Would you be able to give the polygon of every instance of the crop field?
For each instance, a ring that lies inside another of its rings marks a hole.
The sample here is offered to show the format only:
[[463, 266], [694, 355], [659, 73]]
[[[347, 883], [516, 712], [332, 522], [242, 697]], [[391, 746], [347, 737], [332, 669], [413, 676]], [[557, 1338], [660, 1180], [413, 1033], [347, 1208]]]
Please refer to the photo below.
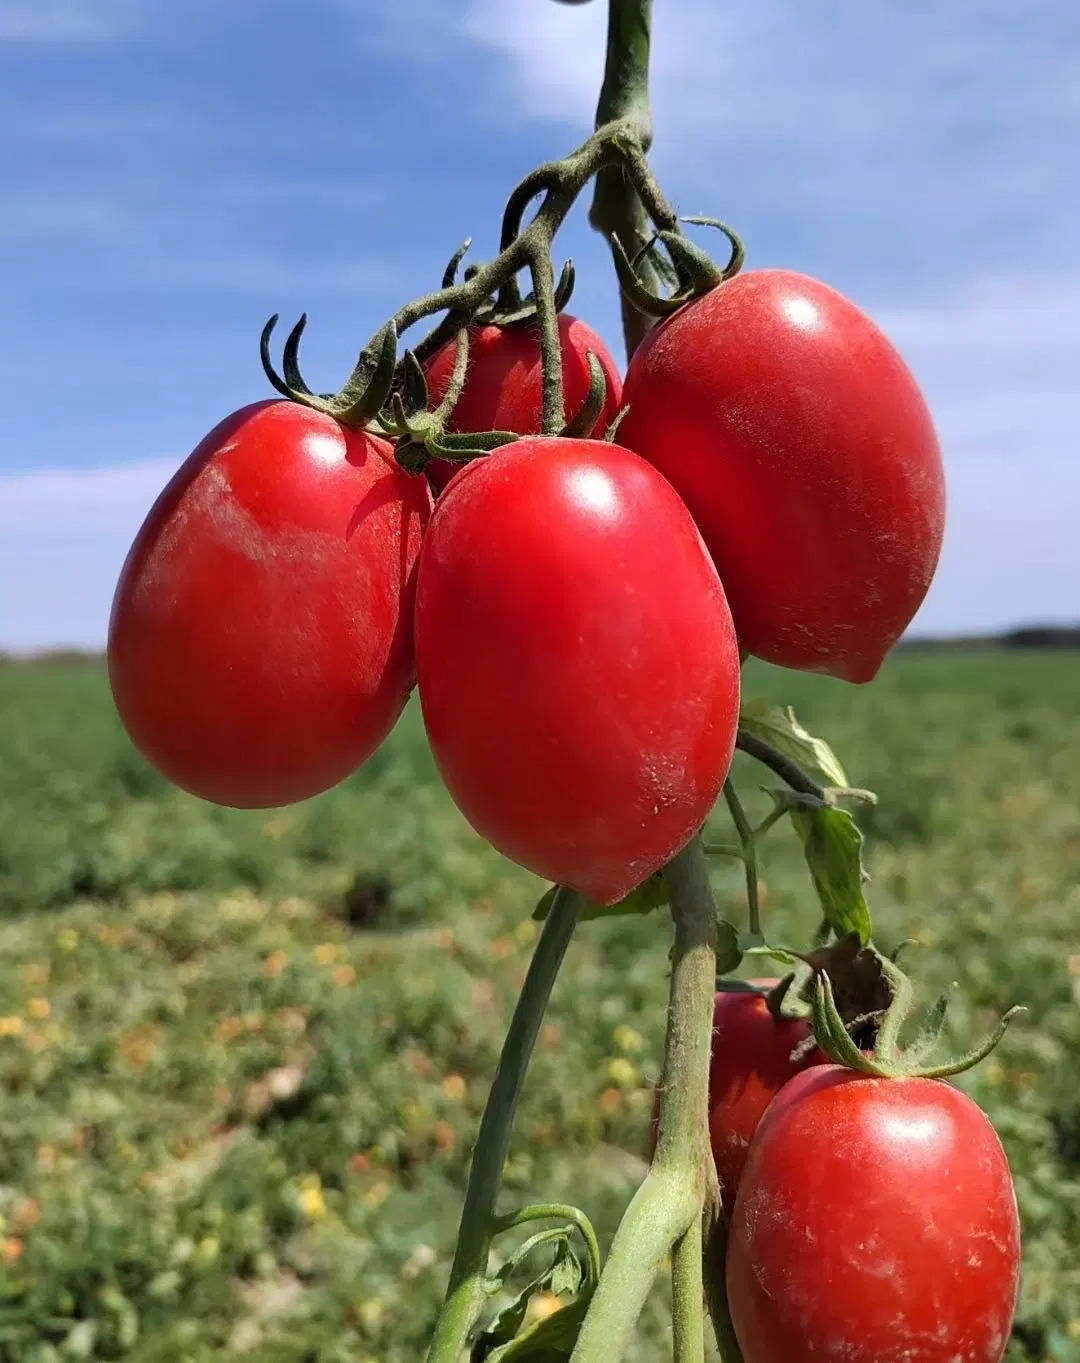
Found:
[[[0, 663], [0, 1363], [119, 1358], [161, 1363], [247, 1357], [270, 1363], [418, 1363], [446, 1279], [474, 1131], [536, 931], [529, 914], [544, 886], [485, 847], [458, 816], [438, 783], [414, 706], [370, 766], [339, 789], [297, 808], [257, 813], [221, 811], [172, 790], [137, 757], [121, 733], [98, 662]], [[832, 741], [855, 783], [879, 791], [880, 806], [859, 816], [865, 830], [877, 940], [885, 947], [912, 938], [906, 959], [927, 1000], [955, 983], [947, 1045], [959, 1052], [1016, 1001], [1028, 1006], [994, 1056], [960, 1081], [992, 1115], [1015, 1169], [1025, 1235], [1023, 1295], [1009, 1359], [1080, 1363], [1080, 654], [990, 651], [902, 653], [868, 689], [749, 667], [745, 691], [793, 703], [806, 726]], [[506, 1177], [505, 1206], [542, 1196], [580, 1203], [608, 1236], [638, 1180], [663, 1035], [670, 922], [660, 914], [581, 926], [557, 988], [528, 1080]], [[806, 939], [817, 918], [795, 835], [781, 824], [764, 845], [765, 912], [771, 940]], [[640, 1324], [636, 1360], [664, 1360], [662, 1290]], [[741, 875], [725, 863], [714, 874], [724, 912], [742, 914]], [[765, 808], [767, 774], [740, 757], [737, 771], [748, 798]]]

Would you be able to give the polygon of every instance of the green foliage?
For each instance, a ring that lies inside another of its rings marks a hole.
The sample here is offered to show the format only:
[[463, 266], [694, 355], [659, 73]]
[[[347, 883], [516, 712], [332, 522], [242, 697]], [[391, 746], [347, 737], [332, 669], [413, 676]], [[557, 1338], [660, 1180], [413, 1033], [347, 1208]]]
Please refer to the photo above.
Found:
[[[537, 930], [529, 915], [545, 887], [482, 846], [439, 789], [414, 708], [369, 768], [332, 793], [288, 811], [221, 812], [169, 789], [129, 748], [112, 715], [100, 666], [46, 663], [0, 667], [0, 1363], [59, 1363], [78, 1358], [184, 1363], [249, 1356], [266, 1363], [416, 1363], [445, 1285], [472, 1141], [512, 1004]], [[1025, 1234], [1025, 1282], [1011, 1360], [1080, 1359], [1080, 1129], [1075, 1060], [1080, 1051], [1080, 729], [1073, 654], [901, 654], [868, 689], [748, 666], [747, 691], [787, 704], [840, 754], [853, 783], [879, 791], [880, 806], [854, 810], [865, 836], [876, 934], [883, 947], [913, 937], [904, 966], [923, 982], [924, 1003], [956, 981], [942, 1048], [958, 1052], [1016, 1001], [1032, 1009], [989, 1060], [958, 1080], [992, 1115], [1015, 1169]], [[664, 1031], [670, 927], [663, 911], [583, 924], [568, 955], [523, 1097], [502, 1206], [557, 1200], [582, 1204], [606, 1242], [639, 1178]], [[797, 837], [785, 819], [762, 840], [763, 916], [770, 941], [806, 941], [821, 914]], [[724, 918], [745, 928], [743, 868], [724, 859], [713, 872]], [[755, 823], [770, 811], [769, 774], [740, 755], [736, 778]], [[639, 1329], [637, 1363], [664, 1358], [662, 1292]], [[525, 1227], [498, 1242], [504, 1261], [529, 1235]], [[731, 841], [722, 805], [709, 836]], [[541, 1293], [527, 1325], [554, 1303]]]

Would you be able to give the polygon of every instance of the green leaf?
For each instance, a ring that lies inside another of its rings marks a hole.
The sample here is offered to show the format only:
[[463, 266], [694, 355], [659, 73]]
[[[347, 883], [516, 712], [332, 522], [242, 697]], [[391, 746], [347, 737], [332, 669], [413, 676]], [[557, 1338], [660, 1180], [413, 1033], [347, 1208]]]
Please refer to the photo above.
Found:
[[871, 917], [864, 893], [864, 885], [867, 879], [861, 860], [862, 834], [848, 811], [833, 805], [790, 810], [790, 818], [803, 844], [805, 856], [825, 918], [838, 937], [855, 932], [863, 945], [868, 943], [871, 933]]
[[579, 1297], [531, 1327], [523, 1334], [493, 1352], [489, 1358], [489, 1363], [515, 1363], [527, 1359], [531, 1363], [564, 1363], [571, 1357], [589, 1303], [590, 1297]]
[[[669, 900], [667, 886], [660, 872], [650, 877], [621, 900], [612, 905], [602, 905], [586, 900], [581, 916], [581, 922], [595, 919], [648, 913], [665, 906]], [[557, 887], [552, 887], [540, 900], [532, 915], [533, 920], [542, 921], [546, 919], [553, 903]]]
[[726, 974], [736, 969], [741, 962], [743, 954], [740, 944], [738, 931], [729, 921], [722, 919], [717, 921], [716, 974]]
[[823, 740], [810, 735], [798, 721], [793, 708], [774, 706], [762, 697], [743, 702], [739, 718], [740, 726], [801, 766], [811, 774], [817, 774], [827, 786], [848, 787], [850, 783], [842, 765], [828, 744]]

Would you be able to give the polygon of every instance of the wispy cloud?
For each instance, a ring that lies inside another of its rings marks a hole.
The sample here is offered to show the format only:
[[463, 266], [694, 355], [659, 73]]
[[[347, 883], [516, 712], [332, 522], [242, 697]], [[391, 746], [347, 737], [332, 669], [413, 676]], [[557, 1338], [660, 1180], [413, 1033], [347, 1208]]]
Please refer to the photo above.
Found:
[[128, 34], [138, 20], [139, 6], [132, 0], [0, 0], [0, 41], [42, 43], [95, 43], [109, 41]]

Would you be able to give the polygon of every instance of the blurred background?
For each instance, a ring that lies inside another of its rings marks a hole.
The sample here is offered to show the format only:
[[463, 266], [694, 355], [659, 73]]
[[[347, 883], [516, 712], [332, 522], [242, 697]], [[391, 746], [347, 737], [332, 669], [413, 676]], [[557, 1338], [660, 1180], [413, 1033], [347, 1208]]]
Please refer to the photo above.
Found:
[[[0, 936], [0, 1363], [93, 1359], [416, 1360], [445, 1281], [472, 1137], [535, 930], [528, 914], [543, 886], [478, 843], [441, 791], [413, 708], [379, 757], [335, 792], [292, 809], [259, 815], [215, 809], [170, 789], [130, 748], [115, 719], [98, 658], [110, 601], [126, 546], [170, 472], [222, 415], [269, 392], [257, 360], [257, 334], [269, 313], [310, 314], [305, 372], [316, 389], [336, 387], [365, 339], [403, 299], [433, 288], [453, 247], [471, 234], [478, 260], [493, 252], [504, 194], [535, 163], [562, 154], [589, 132], [602, 65], [604, 6], [531, 0], [246, 0], [0, 0], [0, 533]], [[821, 277], [866, 308], [899, 346], [925, 389], [941, 433], [951, 499], [943, 563], [911, 636], [951, 644], [903, 649], [866, 690], [751, 666], [746, 690], [793, 702], [882, 803], [862, 817], [882, 941], [915, 938], [927, 992], [957, 982], [953, 1049], [1015, 1000], [1032, 1008], [995, 1057], [962, 1081], [993, 1115], [1016, 1169], [1027, 1244], [1023, 1300], [1009, 1359], [1080, 1361], [1080, 666], [1075, 652], [985, 641], [1028, 625], [1070, 627], [1080, 621], [1080, 327], [1080, 11], [1071, 1], [655, 0], [655, 168], [679, 211], [724, 216], [746, 239], [749, 266], [784, 265]], [[578, 1197], [609, 1233], [637, 1179], [663, 1034], [667, 932], [661, 918], [588, 925], [572, 949], [530, 1079], [508, 1175], [508, 1198]], [[581, 206], [564, 233], [580, 279], [572, 306], [620, 350], [613, 279]], [[806, 932], [812, 912], [794, 838], [778, 829], [764, 865], [772, 936]], [[662, 1290], [640, 1330], [639, 1361], [667, 1358]], [[738, 876], [715, 878], [725, 912], [741, 913]], [[761, 777], [738, 768], [751, 802]]]

